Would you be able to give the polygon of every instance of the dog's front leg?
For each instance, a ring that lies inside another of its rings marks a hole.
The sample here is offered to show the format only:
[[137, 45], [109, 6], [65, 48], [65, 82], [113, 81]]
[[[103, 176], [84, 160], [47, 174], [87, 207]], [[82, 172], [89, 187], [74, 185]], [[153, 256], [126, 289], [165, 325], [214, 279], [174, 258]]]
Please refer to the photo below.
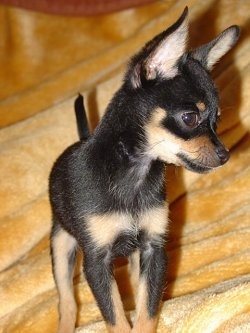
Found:
[[86, 277], [90, 287], [91, 288], [107, 326], [108, 331], [111, 333], [127, 333], [131, 332], [131, 328], [127, 321], [120, 296], [116, 282], [113, 276], [112, 267], [111, 254], [109, 250], [104, 250], [96, 249], [93, 251], [89, 251], [85, 252], [84, 268]]
[[136, 306], [136, 318], [132, 332], [137, 333], [151, 333], [156, 332], [158, 317], [158, 313], [165, 281], [166, 265], [166, 256], [164, 246], [155, 242], [154, 240], [148, 240], [142, 247], [140, 257], [140, 273], [138, 291]]

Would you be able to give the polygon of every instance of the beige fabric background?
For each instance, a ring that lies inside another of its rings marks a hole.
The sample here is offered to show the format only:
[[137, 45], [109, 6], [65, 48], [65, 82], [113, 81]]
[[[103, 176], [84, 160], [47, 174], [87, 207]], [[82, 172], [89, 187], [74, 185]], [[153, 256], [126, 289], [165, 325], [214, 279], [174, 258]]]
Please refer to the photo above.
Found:
[[97, 15], [106, 13], [110, 13], [116, 11], [140, 5], [149, 3], [155, 0], [63, 0], [65, 1], [57, 0], [0, 0], [0, 3], [7, 5], [15, 5], [21, 8], [29, 9], [45, 13], [61, 15]]
[[[250, 326], [250, 204], [250, 140], [249, 133], [250, 119], [249, 106], [250, 76], [249, 1], [233, 0], [206, 1], [190, 0], [169, 0], [96, 17], [72, 17], [56, 16], [1, 6], [0, 11], [0, 127], [0, 332], [51, 333], [56, 331], [57, 319], [57, 295], [52, 277], [49, 252], [50, 212], [47, 191], [47, 179], [54, 160], [63, 149], [77, 139], [73, 107], [73, 102], [78, 92], [84, 93], [90, 121], [93, 129], [103, 113], [106, 105], [121, 81], [126, 62], [146, 41], [175, 21], [187, 4], [190, 9], [190, 45], [195, 46], [207, 41], [229, 25], [238, 24], [242, 26], [242, 35], [238, 46], [218, 64], [213, 74], [221, 95], [222, 120], [219, 127], [222, 138], [231, 151], [231, 159], [224, 167], [208, 175], [197, 175], [179, 168], [169, 168], [167, 184], [171, 211], [168, 250], [170, 260], [167, 286], [158, 332], [200, 333], [215, 332], [250, 332]], [[77, 332], [104, 332], [104, 325], [89, 288], [78, 270], [75, 279], [76, 296], [79, 303], [78, 327]], [[131, 295], [125, 265], [120, 263], [117, 274], [126, 307], [133, 316]]]

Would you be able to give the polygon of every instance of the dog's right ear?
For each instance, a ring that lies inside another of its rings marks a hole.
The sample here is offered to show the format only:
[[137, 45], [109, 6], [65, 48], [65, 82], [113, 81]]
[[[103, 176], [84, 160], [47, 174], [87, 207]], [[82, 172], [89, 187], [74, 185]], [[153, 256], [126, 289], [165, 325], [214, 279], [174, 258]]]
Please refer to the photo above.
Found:
[[133, 57], [126, 77], [135, 89], [141, 86], [143, 81], [155, 80], [158, 76], [166, 78], [171, 78], [177, 75], [178, 72], [177, 65], [179, 58], [185, 53], [188, 35], [188, 8], [186, 7], [178, 20], [170, 27], [155, 37], [145, 45], [139, 53]]

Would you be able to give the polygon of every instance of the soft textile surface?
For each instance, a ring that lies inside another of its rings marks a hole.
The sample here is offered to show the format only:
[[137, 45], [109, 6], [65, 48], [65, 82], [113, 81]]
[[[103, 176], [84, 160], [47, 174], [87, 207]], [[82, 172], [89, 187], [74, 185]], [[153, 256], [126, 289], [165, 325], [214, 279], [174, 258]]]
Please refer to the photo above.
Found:
[[63, 0], [65, 1], [57, 0], [17, 0], [0, 0], [0, 3], [10, 5], [18, 5], [19, 7], [38, 11], [52, 13], [68, 15], [93, 15], [107, 13], [114, 11], [123, 9], [139, 5], [152, 2], [154, 0]]
[[[47, 191], [47, 179], [54, 160], [63, 149], [77, 139], [73, 107], [73, 101], [79, 91], [84, 93], [90, 121], [93, 129], [122, 78], [122, 72], [128, 58], [149, 39], [172, 23], [179, 16], [186, 4], [190, 6], [190, 45], [195, 46], [207, 41], [229, 25], [238, 24], [242, 26], [242, 35], [238, 46], [218, 64], [213, 74], [221, 95], [222, 120], [219, 127], [222, 138], [231, 151], [231, 160], [224, 166], [208, 175], [197, 175], [179, 168], [169, 168], [167, 184], [171, 212], [168, 248], [169, 257], [168, 280], [159, 325], [159, 332], [250, 332], [250, 204], [250, 140], [249, 131], [250, 119], [249, 106], [250, 94], [249, 19], [250, 5], [249, 1], [222, 0], [218, 1], [179, 0], [155, 2], [149, 5], [98, 17], [60, 17], [0, 6], [1, 35], [0, 42], [1, 71], [0, 134], [0, 166], [1, 170], [0, 189], [0, 332], [52, 333], [56, 331], [57, 321], [57, 295], [51, 272], [49, 237], [51, 222]], [[75, 280], [75, 292], [79, 307], [77, 332], [104, 332], [104, 325], [99, 312], [84, 278], [78, 268]], [[126, 263], [120, 262], [116, 272], [126, 308], [133, 317], [132, 299], [128, 281]]]

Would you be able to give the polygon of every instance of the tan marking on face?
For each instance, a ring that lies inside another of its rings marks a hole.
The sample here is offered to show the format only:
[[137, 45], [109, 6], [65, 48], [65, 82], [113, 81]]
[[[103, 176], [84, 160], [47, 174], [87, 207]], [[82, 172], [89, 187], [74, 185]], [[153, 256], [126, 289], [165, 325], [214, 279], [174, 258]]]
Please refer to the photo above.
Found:
[[76, 240], [64, 230], [60, 230], [52, 239], [53, 252], [54, 264], [54, 270], [57, 287], [59, 295], [59, 308], [60, 318], [58, 332], [63, 333], [73, 333], [75, 328], [76, 314], [76, 305], [73, 292], [73, 287], [72, 276], [69, 276], [68, 265], [68, 255], [71, 250], [76, 246]]
[[196, 103], [196, 105], [200, 112], [204, 112], [206, 108], [205, 104], [203, 102], [199, 101], [200, 102]]
[[131, 328], [126, 318], [126, 317], [121, 299], [121, 297], [116, 283], [114, 279], [112, 282], [111, 290], [112, 294], [112, 300], [114, 305], [115, 319], [115, 325], [113, 325], [107, 324], [108, 331], [111, 333], [131, 333]]
[[183, 141], [182, 143], [181, 150], [184, 152], [186, 152], [188, 156], [193, 156], [194, 158], [198, 158], [205, 148], [207, 154], [211, 149], [211, 154], [213, 149], [214, 150], [213, 146], [210, 140], [207, 136], [200, 136], [187, 141]]
[[179, 160], [176, 156], [180, 149], [179, 147], [179, 143], [175, 136], [170, 133], [164, 128], [161, 125], [162, 120], [166, 117], [166, 111], [161, 108], [157, 108], [153, 113], [149, 122], [145, 125], [145, 129], [147, 140], [148, 145], [147, 150], [147, 154], [154, 158], [159, 158], [163, 161], [174, 164], [179, 165]]
[[139, 221], [140, 229], [146, 231], [149, 236], [154, 237], [160, 236], [165, 234], [167, 230], [168, 222], [168, 206], [166, 202], [165, 205], [160, 207], [153, 208], [146, 211], [139, 217]]
[[142, 276], [139, 282], [139, 284], [138, 293], [136, 303], [136, 316], [134, 325], [132, 331], [134, 333], [149, 333], [156, 332], [157, 323], [158, 321], [158, 317], [150, 318], [148, 312], [148, 308], [147, 304], [148, 298], [147, 284], [144, 277], [143, 279]]
[[194, 160], [198, 163], [207, 167], [215, 168], [221, 165], [220, 160], [217, 154], [214, 146], [209, 138], [205, 136], [200, 136], [202, 137], [193, 138], [192, 140], [186, 141], [183, 142], [181, 150], [190, 160]]
[[125, 214], [113, 213], [112, 214], [94, 215], [87, 218], [87, 229], [90, 235], [93, 240], [98, 246], [102, 247], [113, 243], [113, 242], [121, 232], [126, 231], [133, 230], [134, 226], [133, 221], [131, 216]]
[[166, 111], [158, 107], [153, 113], [151, 118], [145, 128], [147, 139], [148, 146], [147, 149], [147, 154], [154, 158], [159, 158], [163, 161], [167, 163], [172, 163], [176, 165], [183, 165], [182, 160], [176, 155], [181, 154], [185, 155], [189, 159], [208, 167], [216, 167], [220, 165], [218, 157], [214, 147], [210, 139], [205, 135], [188, 140], [186, 140], [179, 138], [161, 126], [161, 122], [166, 116]]

